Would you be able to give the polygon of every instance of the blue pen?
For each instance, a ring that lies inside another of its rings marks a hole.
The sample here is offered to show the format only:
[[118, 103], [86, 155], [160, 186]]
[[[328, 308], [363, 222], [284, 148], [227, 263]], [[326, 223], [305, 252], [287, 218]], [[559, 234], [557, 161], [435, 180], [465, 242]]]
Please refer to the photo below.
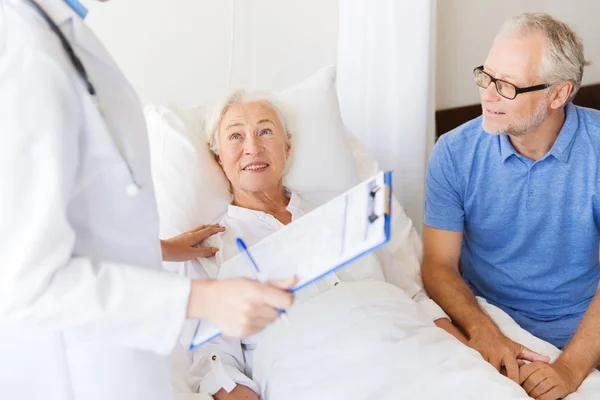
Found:
[[[265, 277], [261, 273], [261, 272], [256, 263], [252, 257], [245, 243], [240, 237], [235, 240], [239, 250], [245, 255], [248, 262], [252, 267], [256, 273], [257, 279], [260, 282], [265, 283], [266, 281]], [[290, 323], [284, 310], [278, 310], [282, 319], [287, 323]]]
[[240, 252], [244, 253], [245, 256], [249, 263], [252, 267], [256, 273], [260, 281], [261, 279], [260, 270], [252, 257], [249, 252], [245, 243], [241, 238], [237, 238], [236, 243]]

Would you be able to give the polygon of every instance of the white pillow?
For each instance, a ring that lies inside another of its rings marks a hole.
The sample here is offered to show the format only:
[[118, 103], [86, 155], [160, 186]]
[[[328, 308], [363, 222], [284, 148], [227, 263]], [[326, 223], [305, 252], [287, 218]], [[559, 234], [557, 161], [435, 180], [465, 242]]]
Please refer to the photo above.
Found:
[[190, 112], [173, 105], [167, 107], [149, 104], [144, 110], [149, 134], [152, 173], [160, 223], [160, 238], [168, 238], [202, 224], [212, 223], [223, 213], [231, 199], [226, 178], [220, 167], [214, 160], [209, 149], [205, 144], [201, 132], [201, 126], [197, 120], [191, 117]]
[[301, 83], [281, 92], [276, 95], [289, 115], [288, 121], [292, 136], [292, 146], [291, 167], [285, 179], [285, 185], [298, 192], [311, 192], [322, 191], [343, 192], [360, 182], [354, 166], [354, 161], [347, 141], [345, 129], [341, 117], [335, 84], [336, 76], [335, 67], [331, 66], [323, 69]]
[[[149, 134], [152, 169], [159, 214], [162, 238], [169, 237], [199, 225], [214, 222], [224, 213], [231, 199], [227, 180], [206, 145], [202, 128], [203, 108], [186, 109], [173, 105], [166, 106], [148, 105], [145, 110]], [[357, 173], [341, 119], [335, 85], [335, 66], [324, 68], [308, 79], [276, 95], [289, 115], [289, 125], [293, 135], [291, 165], [285, 180], [285, 185], [298, 192], [327, 191], [341, 193], [359, 182]]]

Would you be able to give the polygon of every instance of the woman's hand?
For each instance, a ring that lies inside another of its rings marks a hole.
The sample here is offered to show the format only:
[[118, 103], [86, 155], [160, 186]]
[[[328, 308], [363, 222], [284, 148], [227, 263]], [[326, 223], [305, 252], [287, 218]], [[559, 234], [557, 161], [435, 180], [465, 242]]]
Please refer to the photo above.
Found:
[[214, 256], [218, 250], [217, 248], [207, 247], [194, 247], [199, 243], [205, 240], [216, 233], [224, 232], [225, 228], [217, 224], [211, 225], [202, 225], [192, 230], [183, 233], [177, 236], [167, 240], [161, 240], [161, 248], [163, 261], [179, 262], [191, 260], [197, 258], [201, 258]]
[[259, 396], [253, 391], [247, 387], [239, 384], [228, 394], [223, 388], [213, 395], [215, 400], [259, 400]]
[[451, 334], [461, 342], [466, 345], [468, 341], [467, 337], [455, 326], [453, 325], [451, 321], [445, 318], [442, 318], [434, 321], [435, 325]]

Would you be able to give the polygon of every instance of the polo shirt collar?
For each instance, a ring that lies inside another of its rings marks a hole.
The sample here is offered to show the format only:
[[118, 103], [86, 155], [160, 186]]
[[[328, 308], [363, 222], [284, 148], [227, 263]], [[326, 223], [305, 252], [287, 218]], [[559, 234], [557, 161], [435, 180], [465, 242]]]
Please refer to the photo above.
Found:
[[579, 128], [579, 123], [576, 108], [573, 104], [569, 103], [566, 107], [566, 118], [562, 128], [556, 140], [554, 145], [550, 151], [549, 154], [563, 162], [568, 162], [575, 136]]
[[509, 139], [509, 135], [505, 134], [500, 134], [502, 135], [499, 135], [500, 146], [500, 150], [502, 161], [505, 162], [509, 157], [513, 155], [517, 155], [516, 151], [512, 145]]
[[[579, 123], [576, 108], [573, 104], [569, 103], [565, 108], [566, 117], [562, 128], [553, 146], [547, 154], [550, 155], [563, 162], [568, 162], [574, 137], [579, 127]], [[511, 143], [508, 135], [504, 134], [499, 135], [501, 160], [505, 162], [510, 156], [518, 154]]]

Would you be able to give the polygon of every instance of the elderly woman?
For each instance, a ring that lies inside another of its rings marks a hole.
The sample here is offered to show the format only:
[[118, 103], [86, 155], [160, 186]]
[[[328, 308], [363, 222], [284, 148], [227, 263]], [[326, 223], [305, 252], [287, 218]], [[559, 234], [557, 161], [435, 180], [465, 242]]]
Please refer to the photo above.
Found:
[[[355, 350], [364, 343], [377, 345], [391, 336], [402, 338], [411, 336], [400, 328], [408, 326], [423, 337], [437, 337], [433, 350], [423, 356], [432, 367], [448, 360], [436, 359], [438, 343], [454, 348], [458, 359], [468, 358], [470, 363], [483, 370], [484, 377], [493, 376], [487, 383], [504, 399], [528, 398], [521, 388], [496, 372], [495, 377], [489, 373], [495, 371], [475, 353], [436, 326], [441, 327], [461, 340], [466, 340], [451, 323], [441, 309], [421, 291], [417, 284], [404, 275], [394, 259], [382, 249], [376, 256], [367, 256], [299, 292], [290, 313], [291, 326], [277, 328], [279, 322], [265, 332], [240, 341], [222, 337], [194, 351], [190, 383], [199, 392], [214, 394], [214, 399], [258, 399], [260, 395], [267, 399], [318, 398], [334, 399], [399, 398], [412, 379], [414, 357], [406, 352], [406, 357], [393, 360], [392, 377], [384, 359], [398, 352], [378, 349], [372, 352], [368, 362], [375, 362], [373, 369], [385, 371], [372, 379], [360, 374], [357, 379], [339, 374], [344, 364], [361, 364], [366, 358]], [[276, 102], [268, 97], [236, 92], [218, 107], [207, 123], [207, 143], [230, 183], [233, 200], [219, 223], [227, 230], [207, 240], [206, 245], [221, 249], [214, 258], [200, 260], [210, 276], [216, 276], [220, 265], [238, 253], [234, 238], [242, 236], [249, 246], [298, 219], [318, 205], [303, 200], [297, 193], [282, 184], [292, 149], [291, 136], [286, 120]], [[306, 330], [305, 338], [319, 332], [302, 350], [305, 362], [296, 355], [278, 360], [279, 371], [269, 370], [270, 361], [258, 363], [254, 349], [282, 340], [281, 348], [291, 347], [285, 338], [292, 337], [294, 331]], [[276, 377], [277, 372], [296, 369], [301, 381], [309, 373], [296, 365], [309, 365], [314, 354], [331, 353], [328, 366], [323, 365], [319, 373], [322, 384], [311, 378], [310, 384], [293, 381], [283, 376]], [[389, 311], [386, 306], [369, 309], [381, 292], [389, 293], [394, 308], [400, 303], [407, 311]], [[333, 323], [327, 315], [338, 314], [340, 304], [343, 309], [356, 309], [351, 318], [363, 318], [369, 323], [359, 323], [342, 319]], [[308, 311], [309, 318], [296, 325], [294, 315], [299, 315], [308, 307], [315, 307], [316, 301], [318, 312]], [[425, 354], [422, 343], [415, 341], [412, 346], [417, 355]], [[282, 388], [281, 382], [292, 385], [294, 389]], [[276, 329], [288, 329], [288, 333], [278, 334]], [[339, 330], [348, 324], [342, 338]], [[261, 370], [259, 379], [252, 373]], [[443, 368], [456, 367], [450, 363]], [[454, 377], [452, 385], [459, 385]], [[381, 338], [376, 332], [385, 332]]]

